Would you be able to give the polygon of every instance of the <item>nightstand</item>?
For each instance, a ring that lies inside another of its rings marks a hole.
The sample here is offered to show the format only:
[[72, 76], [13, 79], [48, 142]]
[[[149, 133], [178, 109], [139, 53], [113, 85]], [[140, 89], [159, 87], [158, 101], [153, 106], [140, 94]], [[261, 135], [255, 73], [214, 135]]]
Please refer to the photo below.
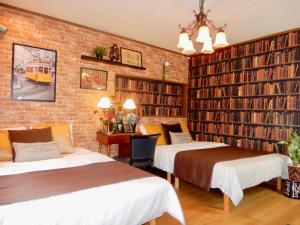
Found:
[[117, 144], [119, 145], [118, 152], [119, 155], [126, 156], [130, 155], [130, 136], [135, 135], [141, 135], [141, 133], [119, 133], [109, 134], [105, 132], [101, 131], [99, 131], [96, 133], [97, 135], [96, 139], [99, 143], [99, 151], [101, 154], [102, 150], [102, 145], [106, 145], [107, 146], [107, 150], [106, 154], [109, 156], [110, 156], [111, 150], [111, 145], [113, 144]]

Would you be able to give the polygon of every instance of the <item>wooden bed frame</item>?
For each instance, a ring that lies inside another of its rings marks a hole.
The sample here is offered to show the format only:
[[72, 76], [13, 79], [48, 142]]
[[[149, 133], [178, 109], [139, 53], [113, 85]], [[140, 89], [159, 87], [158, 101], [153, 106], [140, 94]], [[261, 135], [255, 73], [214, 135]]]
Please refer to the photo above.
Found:
[[[229, 211], [230, 207], [230, 200], [229, 196], [224, 193], [223, 196], [223, 207], [224, 211]], [[281, 191], [282, 183], [281, 177], [277, 177], [276, 180], [276, 187], [277, 191]], [[175, 189], [179, 189], [179, 186], [180, 182], [178, 177], [175, 177], [175, 181], [174, 183]], [[170, 184], [172, 180], [172, 175], [171, 173], [167, 173], [167, 179]], [[156, 224], [152, 224], [150, 225], [154, 225]]]

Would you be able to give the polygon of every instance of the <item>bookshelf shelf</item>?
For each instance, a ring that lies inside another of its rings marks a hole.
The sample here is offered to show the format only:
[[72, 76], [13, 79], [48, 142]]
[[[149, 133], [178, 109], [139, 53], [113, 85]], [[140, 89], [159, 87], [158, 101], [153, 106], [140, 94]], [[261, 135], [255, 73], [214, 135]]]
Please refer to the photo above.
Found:
[[133, 77], [129, 76], [117, 75], [115, 84], [116, 84], [115, 90], [116, 92], [116, 103], [120, 104], [128, 98], [133, 98], [137, 106], [137, 112], [140, 116], [149, 117], [157, 116], [164, 117], [185, 117], [187, 109], [186, 106], [186, 91], [187, 89], [185, 84], [178, 83], [166, 81], [154, 80], [145, 78]]
[[285, 153], [285, 147], [276, 145], [276, 141], [289, 139], [292, 129], [300, 132], [300, 30], [288, 31], [221, 49], [210, 55], [194, 55], [190, 59], [188, 86], [188, 101], [187, 108], [188, 124], [194, 138], [200, 140], [221, 142], [253, 149], [260, 149], [271, 152], [276, 151]]
[[113, 65], [125, 67], [141, 70], [146, 70], [146, 68], [144, 67], [135, 66], [131, 65], [127, 65], [120, 62], [112, 62], [111, 60], [105, 59], [98, 59], [95, 57], [91, 56], [81, 55], [81, 59], [83, 60], [96, 62], [108, 64]]

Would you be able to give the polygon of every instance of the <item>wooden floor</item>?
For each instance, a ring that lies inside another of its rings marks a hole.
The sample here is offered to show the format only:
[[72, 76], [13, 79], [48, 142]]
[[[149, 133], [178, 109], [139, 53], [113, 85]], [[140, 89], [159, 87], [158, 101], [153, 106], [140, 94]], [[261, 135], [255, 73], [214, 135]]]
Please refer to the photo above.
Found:
[[[187, 183], [181, 182], [181, 187], [177, 192], [182, 205], [186, 220], [188, 225], [208, 225], [212, 224], [223, 225], [300, 225], [300, 200], [296, 200], [290, 199], [266, 186], [260, 186], [246, 190], [242, 201], [236, 208], [231, 204], [230, 212], [225, 212], [222, 210], [223, 204], [223, 196], [221, 193], [211, 192], [209, 193], [202, 190]], [[157, 220], [157, 225], [178, 225], [179, 223], [169, 215], [164, 215]]]

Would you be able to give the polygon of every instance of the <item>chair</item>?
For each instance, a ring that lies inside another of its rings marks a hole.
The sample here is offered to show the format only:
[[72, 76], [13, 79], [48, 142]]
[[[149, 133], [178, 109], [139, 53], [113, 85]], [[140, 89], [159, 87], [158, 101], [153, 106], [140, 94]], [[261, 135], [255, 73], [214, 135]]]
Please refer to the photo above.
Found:
[[124, 162], [131, 165], [132, 166], [142, 168], [148, 167], [152, 167], [153, 166], [155, 150], [156, 143], [158, 138], [160, 134], [153, 134], [149, 135], [134, 135], [130, 137], [131, 152], [130, 157], [118, 156], [113, 158], [119, 161]]

